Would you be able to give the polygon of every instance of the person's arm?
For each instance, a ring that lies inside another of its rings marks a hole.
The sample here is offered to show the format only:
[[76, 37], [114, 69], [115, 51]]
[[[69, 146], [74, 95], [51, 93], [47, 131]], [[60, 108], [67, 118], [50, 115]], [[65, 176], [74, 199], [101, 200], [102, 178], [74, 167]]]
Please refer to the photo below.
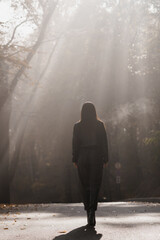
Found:
[[73, 130], [72, 146], [72, 161], [75, 166], [77, 165], [78, 150], [78, 143], [77, 130], [77, 126], [75, 123]]
[[108, 156], [108, 141], [106, 131], [104, 124], [102, 124], [102, 145], [103, 157], [103, 161], [106, 166], [108, 162], [109, 161]]

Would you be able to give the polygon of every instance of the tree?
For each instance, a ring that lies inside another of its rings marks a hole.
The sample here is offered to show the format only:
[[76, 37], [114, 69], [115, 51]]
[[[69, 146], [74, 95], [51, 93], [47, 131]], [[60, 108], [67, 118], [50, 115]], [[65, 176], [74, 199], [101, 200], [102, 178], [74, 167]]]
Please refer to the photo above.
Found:
[[[36, 2], [23, 0], [20, 4], [19, 1], [13, 1], [12, 8], [17, 9], [21, 8], [24, 12], [26, 16], [26, 19], [16, 25], [13, 29], [12, 35], [10, 39], [7, 43], [3, 43], [3, 39], [1, 39], [1, 69], [2, 73], [1, 88], [1, 99], [0, 103], [1, 121], [1, 134], [2, 142], [0, 151], [1, 171], [4, 173], [0, 175], [1, 179], [0, 194], [0, 202], [9, 202], [9, 186], [10, 182], [9, 175], [9, 123], [11, 107], [11, 100], [13, 96], [13, 92], [20, 78], [25, 72], [26, 68], [29, 67], [29, 63], [36, 52], [38, 48], [44, 39], [44, 35], [49, 21], [53, 13], [57, 3], [57, 1], [45, 1], [37, 0]], [[17, 45], [16, 32], [19, 27], [23, 24], [30, 21], [36, 26], [37, 33], [35, 37], [34, 44], [27, 47], [21, 45]], [[15, 73], [13, 72], [8, 81], [6, 77], [8, 72], [7, 69], [15, 67]], [[14, 170], [16, 167], [15, 160], [14, 162]], [[3, 36], [8, 33], [3, 32]], [[5, 113], [7, 108], [9, 112]], [[16, 160], [17, 162], [17, 155]], [[13, 175], [13, 169], [12, 172]]]

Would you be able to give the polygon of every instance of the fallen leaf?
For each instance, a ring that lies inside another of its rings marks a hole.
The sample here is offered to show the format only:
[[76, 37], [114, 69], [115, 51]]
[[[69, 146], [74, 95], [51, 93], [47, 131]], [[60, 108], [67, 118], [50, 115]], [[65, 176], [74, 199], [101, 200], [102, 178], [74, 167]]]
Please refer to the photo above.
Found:
[[59, 233], [66, 233], [68, 231], [59, 231]]
[[8, 230], [7, 226], [6, 228], [5, 226], [4, 230]]

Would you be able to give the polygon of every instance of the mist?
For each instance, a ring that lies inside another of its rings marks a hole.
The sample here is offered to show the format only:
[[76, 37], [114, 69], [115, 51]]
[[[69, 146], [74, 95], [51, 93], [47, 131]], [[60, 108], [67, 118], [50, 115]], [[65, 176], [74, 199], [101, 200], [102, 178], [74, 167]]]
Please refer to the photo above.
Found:
[[[35, 1], [29, 0], [22, 8], [21, 3], [12, 4], [15, 1], [8, 1], [8, 5], [12, 12], [12, 16], [8, 21], [3, 20], [0, 26], [2, 30], [0, 52], [1, 57], [0, 64], [1, 75], [0, 92], [0, 133], [1, 141], [0, 154], [1, 158], [0, 177], [0, 202], [7, 201], [16, 203], [37, 202], [79, 202], [81, 198], [78, 188], [78, 180], [75, 168], [72, 163], [72, 140], [73, 126], [80, 118], [81, 105], [86, 101], [91, 101], [95, 104], [99, 118], [105, 122], [109, 143], [109, 167], [105, 169], [101, 188], [100, 201], [118, 200], [124, 198], [150, 196], [159, 196], [160, 192], [159, 162], [160, 118], [159, 97], [160, 77], [160, 55], [159, 51], [160, 35], [160, 5], [158, 1], [120, 0], [105, 1], [95, 0], [85, 0]], [[120, 167], [116, 168], [118, 162]], [[20, 26], [16, 27], [25, 20]]]

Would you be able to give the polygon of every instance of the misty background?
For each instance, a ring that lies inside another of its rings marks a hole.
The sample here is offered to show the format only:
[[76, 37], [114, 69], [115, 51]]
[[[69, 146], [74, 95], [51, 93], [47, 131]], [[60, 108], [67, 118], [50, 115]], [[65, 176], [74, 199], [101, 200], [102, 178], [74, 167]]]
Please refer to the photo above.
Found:
[[82, 104], [86, 101], [91, 101], [95, 104], [99, 118], [105, 122], [109, 145], [109, 165], [104, 171], [99, 201], [109, 201], [135, 197], [160, 197], [160, 73], [160, 2], [156, 0], [67, 0], [0, 0], [0, 6], [0, 160], [0, 202], [24, 203], [29, 202], [80, 202], [81, 198], [78, 185], [77, 169], [72, 165], [72, 136], [74, 123], [80, 119], [80, 112]]

